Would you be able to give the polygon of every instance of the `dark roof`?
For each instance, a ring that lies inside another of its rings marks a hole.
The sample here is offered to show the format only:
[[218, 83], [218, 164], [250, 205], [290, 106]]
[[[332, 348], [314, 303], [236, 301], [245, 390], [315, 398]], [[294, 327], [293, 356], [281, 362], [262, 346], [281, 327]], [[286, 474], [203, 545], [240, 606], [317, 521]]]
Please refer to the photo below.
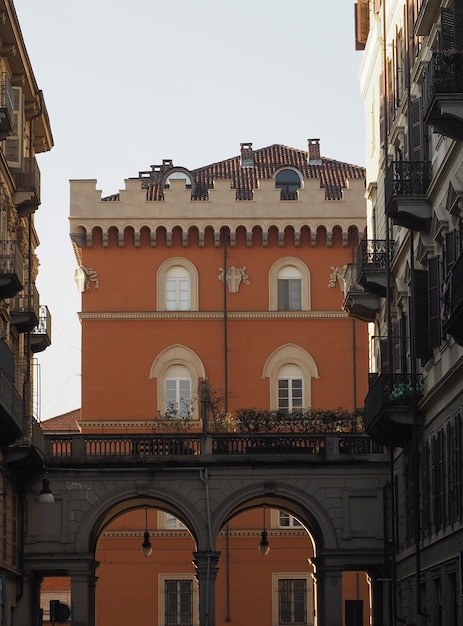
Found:
[[[300, 171], [305, 179], [320, 179], [320, 187], [325, 189], [325, 196], [327, 200], [338, 200], [342, 198], [342, 189], [346, 188], [347, 179], [365, 179], [365, 168], [325, 157], [321, 157], [313, 162], [309, 162], [309, 155], [307, 151], [276, 144], [262, 149], [252, 150], [253, 165], [249, 167], [241, 167], [241, 155], [189, 171], [194, 180], [194, 188], [193, 199], [202, 200], [207, 198], [208, 189], [213, 188], [213, 179], [229, 179], [231, 189], [236, 189], [238, 199], [250, 199], [252, 190], [257, 188], [259, 179], [265, 179], [272, 178], [278, 169], [285, 166], [294, 167]], [[162, 200], [163, 194], [161, 183], [167, 172], [176, 166], [169, 160], [165, 160], [162, 165], [151, 166], [151, 171], [145, 172], [140, 172], [139, 176], [142, 180], [142, 186], [147, 188], [147, 200]], [[103, 200], [118, 200], [120, 195], [116, 194]]]

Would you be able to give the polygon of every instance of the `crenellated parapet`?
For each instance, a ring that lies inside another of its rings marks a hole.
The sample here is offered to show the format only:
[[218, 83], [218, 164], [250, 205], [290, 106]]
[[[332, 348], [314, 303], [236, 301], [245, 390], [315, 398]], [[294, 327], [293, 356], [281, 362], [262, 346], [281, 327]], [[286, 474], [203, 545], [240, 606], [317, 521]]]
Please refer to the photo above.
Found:
[[206, 199], [196, 200], [183, 180], [171, 180], [168, 188], [164, 189], [162, 199], [148, 201], [146, 189], [142, 187], [140, 179], [127, 179], [123, 190], [109, 200], [103, 197], [95, 180], [71, 180], [70, 234], [73, 241], [80, 248], [93, 246], [96, 233], [104, 248], [114, 236], [120, 248], [129, 244], [138, 247], [143, 238], [147, 237], [152, 247], [158, 246], [161, 239], [169, 247], [176, 236], [180, 237], [183, 246], [187, 247], [193, 240], [202, 248], [207, 237], [212, 237], [216, 246], [220, 245], [220, 236], [225, 228], [230, 232], [230, 245], [234, 246], [238, 237], [244, 237], [247, 246], [259, 245], [266, 247], [271, 237], [275, 237], [281, 247], [289, 237], [298, 247], [304, 239], [312, 246], [316, 245], [319, 232], [324, 231], [328, 247], [336, 230], [341, 232], [343, 245], [347, 245], [349, 231], [354, 230], [363, 233], [366, 227], [364, 179], [347, 180], [340, 200], [328, 200], [319, 180], [314, 178], [304, 180], [294, 199], [281, 199], [281, 194], [273, 179], [261, 179], [248, 200], [239, 200], [236, 188], [232, 190], [229, 179], [215, 179]]

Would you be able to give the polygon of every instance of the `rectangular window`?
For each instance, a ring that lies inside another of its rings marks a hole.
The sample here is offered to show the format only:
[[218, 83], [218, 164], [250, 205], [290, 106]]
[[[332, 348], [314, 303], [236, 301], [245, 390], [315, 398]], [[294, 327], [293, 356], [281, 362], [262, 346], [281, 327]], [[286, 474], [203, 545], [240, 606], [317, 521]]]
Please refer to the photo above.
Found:
[[191, 416], [191, 380], [182, 378], [170, 379], [169, 378], [165, 380], [166, 386], [166, 413], [169, 414], [175, 413], [177, 417], [185, 419]]
[[165, 626], [193, 626], [193, 581], [188, 579], [170, 580], [168, 579], [164, 581], [164, 622]]
[[290, 411], [295, 409], [302, 408], [303, 404], [303, 394], [302, 379], [278, 379], [278, 408], [282, 410], [286, 410]]
[[171, 311], [177, 310], [181, 311], [190, 310], [190, 280], [186, 278], [169, 278], [166, 282], [166, 310]]
[[278, 310], [301, 310], [301, 279], [294, 279], [278, 279]]
[[283, 528], [287, 528], [296, 527], [300, 528], [303, 525], [295, 517], [283, 511], [279, 511], [279, 526]]
[[307, 583], [305, 579], [278, 579], [278, 625], [307, 624]]

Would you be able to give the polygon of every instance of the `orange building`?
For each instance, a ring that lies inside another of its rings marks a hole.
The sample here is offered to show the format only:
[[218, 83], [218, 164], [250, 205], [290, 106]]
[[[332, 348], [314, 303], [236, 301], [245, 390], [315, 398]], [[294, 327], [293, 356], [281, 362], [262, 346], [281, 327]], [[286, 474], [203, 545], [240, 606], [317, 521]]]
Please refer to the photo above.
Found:
[[[262, 429], [281, 428], [282, 416], [287, 416], [285, 428], [306, 429], [307, 409], [322, 410], [322, 422], [331, 410], [344, 409], [342, 428], [358, 428], [356, 418], [345, 417], [364, 402], [368, 367], [367, 325], [350, 318], [341, 310], [343, 273], [353, 257], [366, 227], [363, 168], [320, 156], [320, 140], [310, 139], [306, 151], [280, 145], [254, 150], [251, 143], [244, 143], [238, 156], [191, 171], [168, 160], [126, 181], [124, 190], [103, 199], [93, 180], [71, 181], [71, 236], [77, 259], [76, 281], [82, 293], [82, 407], [75, 425], [85, 433], [147, 433], [152, 431]], [[172, 516], [167, 501], [165, 510], [141, 509], [125, 513], [110, 523], [98, 541], [97, 626], [133, 623], [173, 626], [198, 624], [193, 540], [187, 529], [189, 522]], [[313, 624], [316, 617], [311, 563], [315, 548], [302, 523], [285, 510], [261, 508], [241, 512], [223, 528], [216, 549], [220, 554], [216, 584], [216, 624]], [[368, 624], [369, 600], [365, 574], [350, 572], [343, 575], [344, 626]], [[153, 549], [148, 559], [139, 550], [146, 530]], [[257, 550], [264, 530], [272, 549], [265, 557]], [[332, 420], [322, 428], [338, 428], [340, 423]]]

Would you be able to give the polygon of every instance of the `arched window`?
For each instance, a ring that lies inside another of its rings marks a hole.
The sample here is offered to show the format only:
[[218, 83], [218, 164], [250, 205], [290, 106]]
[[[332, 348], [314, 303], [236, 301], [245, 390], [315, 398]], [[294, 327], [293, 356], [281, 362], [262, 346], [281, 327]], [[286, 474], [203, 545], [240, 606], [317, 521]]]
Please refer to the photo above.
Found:
[[306, 350], [295, 344], [290, 343], [281, 346], [273, 351], [264, 364], [262, 378], [269, 378], [270, 386], [270, 406], [271, 410], [279, 408], [290, 410], [311, 407], [311, 380], [319, 378], [317, 366], [313, 358]]
[[277, 375], [278, 395], [278, 409], [283, 410], [291, 411], [304, 408], [303, 377], [303, 373], [301, 368], [294, 364], [286, 364], [279, 368]]
[[192, 409], [192, 385], [191, 374], [188, 368], [183, 365], [176, 364], [169, 367], [166, 372], [165, 377], [165, 414], [171, 417], [177, 417], [183, 419], [187, 419], [191, 417]]
[[271, 268], [269, 274], [269, 311], [285, 310], [289, 311], [294, 310], [306, 311], [310, 309], [310, 275], [309, 270], [303, 261], [292, 257], [284, 257], [275, 262]]
[[288, 265], [280, 269], [278, 273], [278, 310], [301, 310], [302, 279], [301, 272], [294, 266]]
[[199, 419], [197, 392], [200, 379], [205, 379], [206, 375], [204, 367], [198, 355], [186, 346], [176, 344], [167, 348], [157, 355], [150, 368], [149, 379], [157, 381], [157, 411], [162, 414], [172, 411], [177, 411], [178, 417], [182, 418], [189, 417], [193, 419]]
[[181, 257], [172, 257], [161, 264], [157, 273], [157, 311], [185, 311], [190, 310], [195, 311], [199, 310], [198, 284], [198, 273], [196, 268], [192, 262]]
[[179, 266], [174, 266], [167, 271], [166, 276], [166, 311], [186, 311], [191, 309], [191, 283], [190, 276], [185, 267]]
[[299, 174], [295, 171], [291, 169], [284, 169], [277, 173], [275, 178], [276, 180], [276, 188], [280, 189], [280, 196], [281, 200], [298, 200], [298, 191], [301, 187], [301, 179]]

